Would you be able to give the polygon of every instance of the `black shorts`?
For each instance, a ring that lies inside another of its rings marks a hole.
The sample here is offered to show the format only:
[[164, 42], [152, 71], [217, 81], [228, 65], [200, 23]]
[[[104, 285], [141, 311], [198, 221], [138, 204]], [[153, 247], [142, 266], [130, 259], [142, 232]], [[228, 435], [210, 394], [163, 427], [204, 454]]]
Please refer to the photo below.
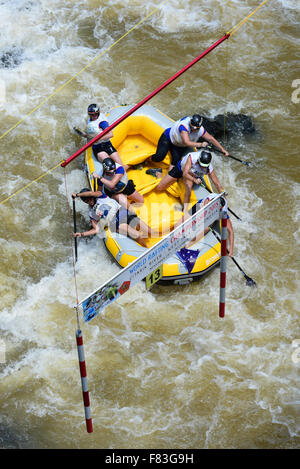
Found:
[[108, 155], [109, 156], [117, 151], [111, 143], [110, 141], [105, 141], [107, 142], [103, 142], [97, 143], [92, 145], [93, 152], [95, 157], [97, 157], [97, 154], [100, 152], [106, 152]]
[[177, 179], [181, 178], [183, 173], [179, 169], [177, 165], [173, 167], [168, 173], [170, 176], [176, 179]]
[[177, 165], [177, 164], [188, 152], [193, 151], [193, 148], [191, 147], [181, 147], [174, 145], [171, 142], [170, 146], [171, 158], [171, 164], [175, 166]]
[[127, 184], [124, 189], [122, 189], [119, 191], [110, 191], [109, 189], [105, 188], [105, 194], [111, 197], [116, 194], [124, 194], [128, 196], [132, 195], [135, 191], [135, 185], [133, 181], [134, 180], [129, 180]]
[[160, 137], [157, 146], [156, 153], [151, 156], [152, 161], [159, 162], [163, 161], [169, 150], [171, 154], [171, 164], [175, 166], [181, 159], [184, 156], [190, 151], [194, 151], [192, 147], [180, 147], [175, 145], [171, 143], [164, 131]]
[[119, 225], [121, 224], [125, 224], [129, 225], [134, 228], [140, 223], [140, 220], [137, 215], [129, 211], [123, 207], [121, 207], [117, 213], [116, 216], [115, 220], [110, 224], [110, 228], [115, 230], [116, 231], [120, 230], [119, 229]]

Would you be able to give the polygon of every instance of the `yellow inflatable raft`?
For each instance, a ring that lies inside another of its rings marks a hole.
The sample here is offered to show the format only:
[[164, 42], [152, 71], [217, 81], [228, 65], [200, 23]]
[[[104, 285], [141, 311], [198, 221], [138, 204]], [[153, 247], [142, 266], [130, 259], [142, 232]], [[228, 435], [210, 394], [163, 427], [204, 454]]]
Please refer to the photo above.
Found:
[[[133, 165], [133, 168], [128, 169], [128, 178], [134, 181], [137, 191], [144, 196], [144, 205], [135, 209], [137, 214], [151, 229], [151, 237], [146, 240], [148, 248], [152, 246], [173, 229], [175, 224], [182, 220], [183, 214], [183, 201], [185, 188], [181, 178], [164, 192], [156, 192], [155, 187], [160, 181], [145, 171], [151, 167], [162, 167], [162, 176], [167, 174], [170, 162], [169, 153], [162, 163], [146, 163], [145, 160], [151, 155], [155, 153], [158, 140], [164, 130], [172, 125], [173, 121], [165, 115], [151, 106], [145, 105], [123, 121], [114, 129], [112, 143], [117, 150], [124, 164]], [[198, 256], [192, 268], [178, 255], [174, 255], [165, 261], [163, 265], [163, 273], [159, 283], [186, 284], [202, 276], [219, 263], [220, 257], [220, 244], [211, 232], [188, 249], [199, 251]], [[121, 267], [125, 267], [146, 251], [146, 249], [132, 239], [106, 229], [105, 245], [113, 257]], [[96, 172], [102, 176], [102, 164], [97, 161], [90, 147], [85, 154], [86, 171], [92, 188], [96, 189], [92, 173]], [[110, 125], [134, 106], [118, 106], [109, 112], [106, 117]], [[190, 202], [191, 206], [209, 193], [203, 186], [194, 186]], [[211, 189], [209, 181], [205, 176], [207, 186]], [[219, 232], [218, 221], [214, 227]]]

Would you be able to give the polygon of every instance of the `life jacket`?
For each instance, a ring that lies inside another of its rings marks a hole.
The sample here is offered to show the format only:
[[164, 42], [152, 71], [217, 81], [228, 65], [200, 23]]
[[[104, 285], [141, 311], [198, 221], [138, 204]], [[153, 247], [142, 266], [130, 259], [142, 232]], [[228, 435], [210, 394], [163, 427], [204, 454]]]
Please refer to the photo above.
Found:
[[173, 124], [170, 130], [170, 139], [173, 144], [180, 147], [185, 147], [185, 145], [182, 140], [180, 133], [183, 129], [179, 129], [182, 125], [187, 132], [188, 132], [190, 140], [194, 141], [192, 142], [197, 142], [204, 134], [206, 132], [203, 126], [202, 126], [198, 129], [194, 131], [191, 131], [190, 125], [191, 117], [189, 116], [177, 121]]
[[[90, 120], [90, 118], [88, 118], [86, 128], [87, 140], [88, 142], [94, 138], [105, 129], [101, 129], [100, 124], [104, 121], [106, 121], [105, 116], [100, 114], [98, 118], [95, 120]], [[109, 139], [104, 138], [107, 136], [104, 136], [102, 141], [109, 141]]]
[[183, 172], [185, 166], [189, 158], [191, 159], [191, 167], [190, 171], [198, 178], [204, 175], [208, 175], [209, 174], [213, 171], [213, 166], [211, 162], [208, 167], [204, 167], [200, 166], [198, 160], [200, 152], [190, 152], [179, 162], [181, 171]]
[[89, 217], [99, 223], [102, 230], [112, 222], [121, 206], [117, 201], [107, 196], [103, 196], [98, 198], [97, 197], [93, 207], [89, 207]]
[[[124, 169], [124, 173], [122, 176], [120, 180], [116, 185], [115, 188], [112, 189], [107, 186], [104, 185], [105, 188], [112, 193], [118, 193], [122, 192], [125, 188], [128, 182], [128, 176], [125, 170]], [[116, 172], [112, 175], [104, 174], [103, 177], [109, 180], [112, 180], [114, 177], [116, 173]], [[117, 170], [123, 166], [117, 163], [116, 164], [116, 170]]]

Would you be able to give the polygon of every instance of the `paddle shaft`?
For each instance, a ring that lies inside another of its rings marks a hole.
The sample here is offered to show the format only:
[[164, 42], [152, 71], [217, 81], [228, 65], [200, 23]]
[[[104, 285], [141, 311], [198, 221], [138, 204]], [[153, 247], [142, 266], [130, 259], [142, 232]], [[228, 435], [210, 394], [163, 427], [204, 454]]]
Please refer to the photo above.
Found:
[[[236, 258], [232, 257], [231, 258], [235, 264], [244, 275], [246, 275], [238, 263], [235, 259]], [[217, 233], [212, 229], [211, 230], [216, 238], [217, 238], [218, 241], [221, 242], [221, 240]], [[227, 252], [229, 255], [229, 251], [227, 248]]]
[[[251, 278], [247, 275], [246, 274], [240, 266], [234, 257], [232, 256], [231, 258], [234, 263], [242, 273], [247, 281], [247, 282], [250, 281], [252, 285], [256, 285], [256, 282]], [[218, 234], [212, 229], [211, 230], [212, 232], [218, 241], [221, 242], [221, 240]], [[227, 248], [227, 253], [229, 253], [229, 251]]]
[[85, 137], [85, 133], [84, 132], [77, 128], [73, 127], [73, 129], [79, 136], [84, 137]]
[[[228, 157], [240, 162], [245, 165], [250, 166], [250, 163], [240, 159], [234, 156], [229, 154]], [[223, 152], [214, 146], [215, 145], [209, 144], [209, 147], [214, 151], [218, 153], [224, 154], [223, 153]]]
[[[77, 231], [76, 222], [76, 214], [75, 199], [73, 199], [73, 217], [74, 233], [78, 232]], [[75, 261], [76, 263], [78, 258], [77, 243], [77, 239], [75, 236], [74, 240], [75, 246]]]
[[[238, 263], [233, 256], [232, 259], [235, 264], [241, 272], [245, 275], [246, 275], [245, 273]], [[228, 249], [227, 252], [229, 253]]]

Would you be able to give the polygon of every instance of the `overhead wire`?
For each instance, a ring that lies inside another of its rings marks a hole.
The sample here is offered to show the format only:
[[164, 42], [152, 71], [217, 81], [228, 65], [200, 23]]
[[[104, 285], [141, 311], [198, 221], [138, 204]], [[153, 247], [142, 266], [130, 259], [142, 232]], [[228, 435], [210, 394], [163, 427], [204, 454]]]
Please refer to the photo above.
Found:
[[39, 181], [43, 178], [49, 174], [62, 164], [63, 160], [62, 160], [54, 166], [46, 171], [36, 178], [24, 186], [13, 193], [11, 195], [0, 201], [0, 205], [4, 204], [5, 203], [13, 197], [23, 191], [29, 187], [34, 183]]
[[[153, 10], [135, 25], [130, 29], [121, 37], [110, 46], [102, 52], [78, 72], [58, 88], [50, 95], [46, 98], [29, 113], [21, 119], [9, 129], [0, 136], [0, 140], [19, 125], [29, 116], [38, 109], [44, 104], [53, 96], [62, 90], [66, 86], [71, 82], [85, 70], [93, 64], [107, 52], [124, 38], [147, 19], [160, 9], [162, 5], [166, 3], [169, 0], [164, 0], [160, 5]], [[13, 197], [21, 192], [26, 189], [34, 183], [39, 181], [48, 174], [64, 163], [64, 159], [57, 164], [23, 187], [1, 201], [0, 200], [0, 205], [4, 204]], [[231, 36], [244, 24], [264, 5], [270, 0], [264, 0], [255, 10], [250, 13], [243, 19], [233, 27], [225, 34]]]
[[[12, 126], [0, 136], [0, 140], [7, 135], [18, 126], [27, 118], [40, 108], [44, 104], [48, 101], [55, 95], [61, 91], [77, 77], [84, 71], [88, 68], [98, 60], [128, 35], [135, 29], [157, 12], [168, 0], [164, 0], [154, 9], [131, 28], [122, 36], [107, 48], [99, 54], [83, 68], [64, 83], [53, 92], [21, 119]], [[34, 183], [37, 182], [60, 166], [63, 162], [63, 160], [51, 168], [47, 170], [37, 178], [33, 180], [29, 183], [18, 190], [12, 193], [11, 195], [0, 201], [0, 205], [4, 204], [13, 197], [23, 191], [29, 187]]]
[[105, 54], [109, 51], [135, 29], [139, 26], [149, 18], [160, 9], [162, 5], [166, 3], [166, 2], [170, 0], [164, 0], [159, 6], [154, 9], [147, 15], [126, 32], [125, 34], [118, 39], [112, 44], [99, 54], [95, 57], [84, 67], [56, 89], [40, 103], [36, 106], [28, 113], [0, 136], [0, 140], [3, 138], [23, 122], [31, 115], [41, 107], [54, 96], [61, 91], [76, 78], [83, 72], [101, 58]]
[[264, 0], [258, 7], [243, 19], [228, 31], [228, 32], [231, 36], [245, 23], [264, 5], [270, 0]]

